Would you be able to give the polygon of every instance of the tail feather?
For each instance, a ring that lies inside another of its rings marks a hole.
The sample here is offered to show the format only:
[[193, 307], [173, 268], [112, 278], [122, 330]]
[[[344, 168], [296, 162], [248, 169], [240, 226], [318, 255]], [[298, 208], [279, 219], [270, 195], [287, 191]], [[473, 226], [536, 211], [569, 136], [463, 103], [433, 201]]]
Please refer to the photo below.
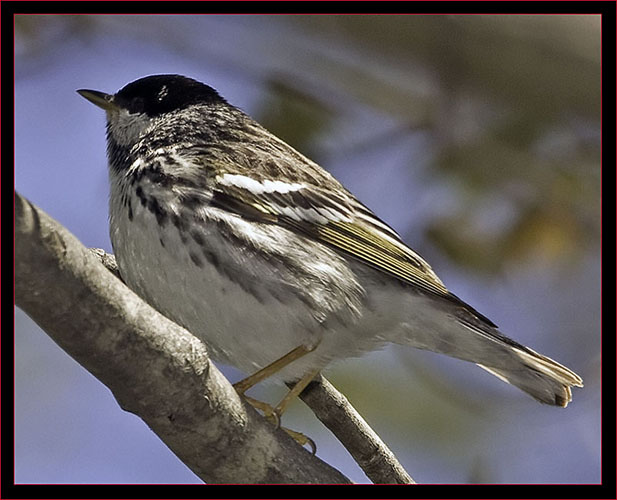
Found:
[[548, 404], [564, 407], [572, 400], [571, 386], [583, 387], [583, 381], [576, 373], [547, 357], [505, 336], [492, 324], [477, 316], [475, 311], [462, 308], [452, 308], [450, 304], [441, 304], [441, 308], [435, 306], [435, 301], [415, 304], [415, 324], [405, 324], [404, 334], [401, 343], [443, 354], [474, 363], [498, 378], [522, 390], [541, 402]]
[[520, 368], [516, 369], [509, 367], [507, 369], [491, 367], [481, 364], [477, 365], [505, 382], [517, 387], [543, 403], [564, 407], [572, 400], [571, 386], [583, 387], [583, 380], [575, 373], [559, 363], [528, 348], [524, 351], [517, 348], [512, 348], [512, 354], [520, 358]]

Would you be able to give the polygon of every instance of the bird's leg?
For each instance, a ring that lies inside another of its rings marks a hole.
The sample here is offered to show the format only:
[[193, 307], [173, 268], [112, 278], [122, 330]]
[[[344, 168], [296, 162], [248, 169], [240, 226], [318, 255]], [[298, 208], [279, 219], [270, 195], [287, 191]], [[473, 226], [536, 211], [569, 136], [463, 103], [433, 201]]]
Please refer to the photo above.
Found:
[[239, 395], [244, 395], [245, 392], [258, 383], [273, 375], [281, 370], [292, 362], [313, 351], [317, 346], [308, 347], [303, 345], [301, 345], [258, 371], [234, 384], [233, 386]]
[[[276, 427], [280, 427], [280, 418], [293, 398], [297, 397], [319, 372], [318, 369], [309, 371], [301, 378], [275, 407], [245, 395], [245, 392], [258, 383], [273, 375], [281, 370], [289, 364], [314, 350], [317, 346], [317, 344], [311, 347], [307, 347], [303, 345], [299, 346], [272, 363], [234, 384], [233, 385], [237, 393], [243, 397], [250, 405], [263, 412], [266, 417], [274, 423]], [[316, 448], [314, 441], [303, 434], [283, 427], [282, 429], [297, 441], [302, 446], [309, 444], [312, 449], [312, 453], [315, 454]]]
[[319, 373], [320, 369], [316, 369], [308, 372], [298, 381], [295, 384], [292, 388], [278, 404], [274, 409], [275, 413], [280, 417], [286, 409], [292, 399], [298, 396], [315, 377]]
[[[274, 413], [280, 425], [280, 418], [293, 398], [297, 397], [318, 374], [320, 370], [316, 369], [310, 371], [301, 378], [277, 405], [274, 409]], [[282, 429], [286, 432], [302, 446], [309, 444], [313, 455], [316, 453], [316, 444], [312, 439], [302, 433], [283, 427]]]

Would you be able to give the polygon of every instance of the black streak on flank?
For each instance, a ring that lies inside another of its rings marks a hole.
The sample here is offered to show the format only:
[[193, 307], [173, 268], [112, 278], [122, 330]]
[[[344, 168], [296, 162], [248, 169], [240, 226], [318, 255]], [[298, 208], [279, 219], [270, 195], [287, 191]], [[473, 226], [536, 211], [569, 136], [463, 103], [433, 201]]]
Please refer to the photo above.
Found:
[[189, 252], [189, 255], [194, 264], [198, 266], [199, 267], [203, 267], [203, 263], [201, 259], [198, 255], [193, 252]]
[[145, 207], [147, 204], [147, 198], [142, 189], [141, 186], [137, 186], [136, 191], [135, 190], [136, 195], [140, 200], [141, 204]]
[[210, 251], [205, 248], [202, 248], [202, 252], [209, 263], [213, 266], [218, 269], [220, 267], [220, 263], [218, 258], [216, 254], [214, 252]]
[[196, 231], [192, 231], [191, 234], [192, 237], [195, 242], [200, 246], [204, 246], [205, 244], [205, 240], [203, 236], [200, 232]]
[[160, 226], [164, 226], [167, 221], [167, 214], [156, 198], [151, 197], [148, 202], [148, 208], [155, 216], [159, 225]]
[[187, 225], [185, 221], [178, 215], [173, 213], [172, 218], [172, 222], [175, 227], [182, 233], [182, 232], [186, 231], [186, 227]]
[[191, 211], [192, 211], [204, 205], [203, 200], [199, 196], [193, 195], [188, 195], [183, 197], [182, 201], [183, 207]]
[[[159, 165], [150, 165], [149, 168], [142, 171], [142, 175], [154, 184], [164, 188], [172, 186], [173, 177], [163, 173]], [[174, 162], [167, 156], [167, 162], [173, 164]]]

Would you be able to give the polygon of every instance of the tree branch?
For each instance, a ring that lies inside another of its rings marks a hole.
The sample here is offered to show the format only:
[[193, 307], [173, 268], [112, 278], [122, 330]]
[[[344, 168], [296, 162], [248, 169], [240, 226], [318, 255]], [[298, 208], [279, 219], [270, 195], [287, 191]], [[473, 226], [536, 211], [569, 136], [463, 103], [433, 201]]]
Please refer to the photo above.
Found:
[[317, 417], [327, 428], [331, 430], [343, 445], [350, 453], [365, 473], [376, 484], [407, 484], [416, 483], [413, 479], [405, 470], [391, 451], [343, 395], [324, 377], [321, 375], [300, 394], [300, 398], [308, 405]]
[[[181, 328], [154, 311], [117, 280], [108, 275], [112, 282], [106, 284], [84, 253], [88, 252], [69, 232], [16, 193], [16, 233], [16, 294], [18, 305], [39, 323], [61, 347], [110, 388], [123, 408], [139, 415], [198, 476], [208, 482], [264, 482], [261, 478], [247, 477], [246, 481], [237, 479], [244, 476], [242, 461], [228, 453], [225, 435], [237, 438], [234, 424], [236, 412], [246, 412], [246, 418], [253, 417], [253, 409], [241, 406], [232, 387], [210, 362], [201, 342]], [[342, 395], [321, 375], [300, 396], [316, 415], [337, 437], [373, 482], [407, 484], [414, 482], [383, 442]], [[157, 376], [167, 362], [181, 369], [183, 378], [192, 378], [193, 390], [215, 391], [206, 397], [222, 414], [217, 416], [224, 421], [226, 416], [232, 420], [231, 427], [217, 422], [220, 434], [211, 445], [202, 440], [199, 449], [223, 449], [225, 456], [211, 456], [213, 464], [224, 467], [226, 459], [231, 461], [235, 475], [231, 480], [226, 474], [212, 471], [209, 464], [199, 463], [202, 458], [192, 447], [203, 438], [198, 429], [190, 429], [194, 423], [205, 424], [212, 431], [212, 425], [202, 413], [200, 396], [182, 390], [182, 401], [197, 397], [197, 407], [192, 412], [186, 402], [177, 402], [178, 386], [189, 382], [180, 382], [180, 375], [169, 374], [160, 381], [156, 378], [144, 379], [153, 369], [152, 364], [158, 366]], [[319, 479], [322, 469], [315, 470], [311, 480], [299, 477], [275, 478], [283, 472], [277, 469], [274, 478], [266, 477], [265, 482], [343, 482], [349, 481], [341, 475]], [[168, 420], [178, 419], [176, 407], [192, 415], [183, 425], [188, 435], [175, 438], [163, 416], [166, 406], [170, 411]], [[91, 256], [121, 280], [114, 257], [99, 249], [90, 249]], [[127, 337], [113, 342], [101, 352], [93, 352], [89, 345], [90, 340], [107, 339], [112, 329], [115, 334], [127, 330]], [[113, 325], [98, 304], [81, 304], [93, 292], [97, 299], [113, 309], [120, 325]], [[66, 306], [75, 303], [75, 284], [65, 276], [67, 270], [84, 290], [78, 302], [79, 310], [66, 311]], [[148, 385], [142, 388], [126, 374], [127, 367], [112, 367], [104, 356], [108, 356], [119, 364], [128, 363], [132, 375]], [[157, 384], [167, 385], [173, 379], [174, 386], [168, 389], [170, 399], [160, 402], [148, 401], [163, 394]], [[83, 321], [94, 338], [68, 338], [84, 331]], [[133, 358], [160, 358], [135, 366]], [[104, 294], [112, 290], [120, 295], [119, 300]], [[165, 425], [159, 434], [156, 425], [161, 419]], [[55, 283], [54, 289], [41, 286], [42, 282]], [[122, 347], [123, 360], [115, 350], [118, 343]], [[146, 351], [136, 344], [133, 335], [137, 335]], [[156, 419], [149, 420], [150, 413], [159, 408]], [[130, 342], [133, 353], [128, 355], [125, 344]], [[267, 426], [261, 430], [274, 435], [274, 430]], [[238, 455], [242, 455], [242, 446], [254, 446], [247, 443], [239, 445]], [[261, 443], [272, 452], [271, 441]], [[47, 297], [40, 293], [42, 288], [54, 297]], [[276, 440], [288, 437], [277, 432]], [[182, 343], [172, 339], [180, 334]], [[214, 379], [210, 385], [203, 383], [209, 378]], [[137, 304], [146, 310], [139, 314]], [[50, 303], [50, 298], [58, 302], [54, 307]], [[178, 452], [171, 443], [179, 443]], [[46, 252], [42, 259], [40, 245]], [[289, 466], [291, 462], [286, 456], [284, 462]], [[81, 262], [83, 266], [75, 266], [75, 262]], [[265, 460], [274, 458], [270, 453]]]
[[283, 431], [277, 430], [249, 406], [243, 403], [227, 380], [210, 361], [204, 344], [188, 332], [155, 311], [108, 271], [93, 253], [87, 249], [68, 231], [38, 208], [16, 193], [15, 198], [15, 302], [49, 334], [57, 344], [109, 388], [122, 408], [138, 415], [197, 476], [208, 483], [350, 483], [346, 477], [301, 447]]

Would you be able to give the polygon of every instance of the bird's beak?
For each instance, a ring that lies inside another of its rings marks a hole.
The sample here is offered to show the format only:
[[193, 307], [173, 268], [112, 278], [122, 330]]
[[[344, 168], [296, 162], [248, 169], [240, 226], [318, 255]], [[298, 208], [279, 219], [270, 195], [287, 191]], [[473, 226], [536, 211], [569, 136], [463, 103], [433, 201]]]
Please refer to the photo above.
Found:
[[109, 94], [93, 90], [81, 89], [76, 91], [83, 97], [97, 106], [107, 111], [117, 110], [119, 107], [114, 101], [114, 96]]

